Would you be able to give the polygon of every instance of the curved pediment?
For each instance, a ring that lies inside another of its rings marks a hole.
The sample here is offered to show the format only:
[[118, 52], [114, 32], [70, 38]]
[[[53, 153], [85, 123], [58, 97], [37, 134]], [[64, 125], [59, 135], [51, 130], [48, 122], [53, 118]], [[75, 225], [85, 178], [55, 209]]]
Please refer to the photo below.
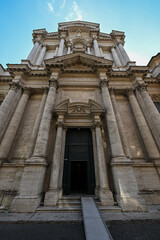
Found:
[[54, 111], [58, 114], [76, 115], [84, 115], [93, 113], [97, 114], [96, 113], [100, 114], [104, 112], [104, 109], [100, 104], [93, 100], [89, 99], [88, 102], [89, 103], [79, 102], [72, 102], [71, 104], [68, 98], [67, 100], [65, 100], [56, 105]]
[[89, 54], [79, 52], [75, 52], [77, 53], [74, 53], [58, 57], [56, 57], [49, 59], [45, 60], [45, 63], [47, 68], [54, 67], [59, 67], [64, 69], [77, 65], [82, 65], [91, 68], [95, 67], [98, 68], [98, 67], [111, 68], [112, 66], [113, 61], [94, 56]]

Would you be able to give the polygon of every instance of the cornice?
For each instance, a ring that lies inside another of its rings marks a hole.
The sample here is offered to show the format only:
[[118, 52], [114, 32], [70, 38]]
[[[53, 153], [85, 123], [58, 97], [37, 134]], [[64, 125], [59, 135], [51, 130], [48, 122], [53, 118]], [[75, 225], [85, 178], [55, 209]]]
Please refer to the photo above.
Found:
[[28, 76], [34, 76], [38, 77], [43, 76], [49, 76], [49, 75], [46, 69], [44, 70], [32, 70], [30, 71]]
[[11, 75], [13, 75], [17, 72], [21, 72], [27, 74], [28, 73], [30, 69], [28, 65], [26, 64], [7, 64], [8, 69], [7, 69]]

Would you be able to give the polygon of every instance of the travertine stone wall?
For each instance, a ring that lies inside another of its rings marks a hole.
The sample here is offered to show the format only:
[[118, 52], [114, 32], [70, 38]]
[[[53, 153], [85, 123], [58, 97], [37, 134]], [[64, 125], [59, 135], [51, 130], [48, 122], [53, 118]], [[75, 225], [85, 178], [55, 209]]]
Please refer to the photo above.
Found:
[[123, 97], [117, 97], [117, 103], [122, 120], [128, 144], [129, 150], [130, 150], [131, 158], [134, 160], [147, 160], [146, 157], [147, 157], [145, 151], [144, 146], [143, 148], [143, 143], [141, 139], [140, 134], [138, 131], [137, 125], [136, 125], [131, 108], [128, 101], [125, 97], [121, 96]]

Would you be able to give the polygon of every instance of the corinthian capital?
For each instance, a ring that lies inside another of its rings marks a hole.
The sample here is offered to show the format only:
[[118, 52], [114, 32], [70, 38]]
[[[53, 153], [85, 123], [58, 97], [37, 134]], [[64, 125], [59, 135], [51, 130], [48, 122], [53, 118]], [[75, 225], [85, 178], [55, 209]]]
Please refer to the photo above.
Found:
[[24, 92], [23, 93], [27, 95], [30, 95], [31, 93], [31, 87], [24, 87]]
[[10, 84], [9, 82], [10, 88], [10, 90], [19, 91], [17, 90], [21, 87], [20, 86], [18, 82], [11, 82]]
[[126, 88], [126, 93], [127, 97], [131, 97], [129, 96], [134, 95], [134, 89], [132, 88], [128, 88], [127, 90]]
[[55, 87], [57, 90], [58, 86], [58, 80], [54, 78], [50, 78], [49, 81], [49, 86], [51, 87]]
[[106, 87], [108, 87], [109, 83], [109, 80], [104, 78], [105, 79], [100, 79], [99, 87], [101, 88]]
[[139, 93], [145, 92], [143, 91], [147, 91], [147, 84], [143, 83], [141, 85], [140, 83], [137, 87], [137, 90], [141, 92]]

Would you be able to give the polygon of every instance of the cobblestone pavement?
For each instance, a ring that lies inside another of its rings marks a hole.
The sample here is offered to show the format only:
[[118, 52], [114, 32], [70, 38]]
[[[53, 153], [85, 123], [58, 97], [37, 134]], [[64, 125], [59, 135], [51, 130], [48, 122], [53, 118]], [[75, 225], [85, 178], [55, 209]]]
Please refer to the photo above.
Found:
[[0, 223], [0, 240], [51, 240], [85, 240], [84, 230], [82, 224], [74, 224], [69, 223], [69, 224], [64, 223], [54, 224], [56, 223], [50, 224], [52, 223], [46, 224], [39, 224], [31, 223], [27, 224], [27, 223], [22, 224]]
[[135, 221], [131, 222], [117, 222], [107, 223], [107, 225], [111, 234], [112, 234], [113, 240], [160, 240], [160, 221], [149, 221], [145, 222], [139, 221]]

